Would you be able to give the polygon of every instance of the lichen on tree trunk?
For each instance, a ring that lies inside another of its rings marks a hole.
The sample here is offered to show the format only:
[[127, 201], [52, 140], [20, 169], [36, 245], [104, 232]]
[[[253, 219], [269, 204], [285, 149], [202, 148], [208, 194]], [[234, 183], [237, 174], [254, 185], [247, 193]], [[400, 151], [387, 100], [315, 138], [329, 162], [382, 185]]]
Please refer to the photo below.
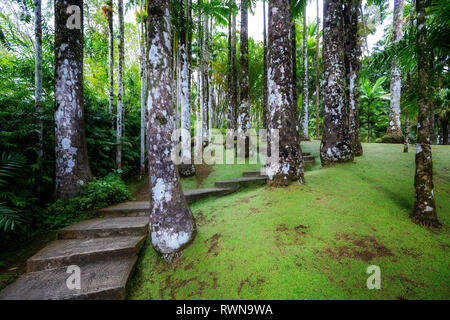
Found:
[[[394, 135], [401, 136], [402, 134], [400, 118], [401, 108], [400, 110], [401, 88], [401, 71], [399, 66], [398, 57], [394, 57], [391, 64], [391, 71], [390, 94], [390, 103], [389, 124], [387, 128], [387, 135]], [[403, 21], [403, 0], [395, 0], [394, 3], [393, 28], [393, 43], [396, 44], [402, 39], [403, 35], [402, 29]]]
[[172, 106], [172, 80], [171, 55], [172, 49], [171, 37], [172, 33], [168, 3], [164, 0], [152, 0], [149, 5], [149, 22], [148, 26], [149, 40], [149, 68], [148, 72], [149, 90], [147, 106], [148, 110], [148, 149], [150, 196], [150, 232], [153, 248], [169, 260], [175, 253], [181, 250], [193, 240], [196, 233], [196, 228], [192, 213], [189, 208], [182, 191], [178, 172], [171, 158], [173, 146], [171, 138], [174, 127], [174, 118]]
[[56, 175], [55, 186], [55, 198], [64, 200], [81, 194], [83, 186], [91, 181], [92, 177], [89, 165], [85, 133], [83, 101], [83, 0], [72, 0], [68, 1], [56, 0], [54, 4], [55, 16], [55, 136]]
[[[292, 55], [291, 28], [291, 7], [290, 0], [274, 0], [270, 2], [270, 7], [268, 57], [268, 129], [271, 136], [273, 135], [273, 130], [279, 130], [279, 161], [268, 161], [267, 173], [269, 177], [269, 185], [274, 186], [283, 186], [288, 185], [290, 181], [297, 180], [304, 183], [304, 165], [299, 141], [298, 124], [298, 112], [293, 100], [292, 69]], [[273, 137], [271, 137], [271, 143], [273, 143]]]
[[428, 67], [426, 33], [426, 10], [425, 0], [416, 0], [417, 22], [417, 33], [418, 85], [418, 104], [419, 108], [418, 119], [418, 132], [415, 161], [416, 166], [414, 183], [415, 189], [415, 202], [412, 214], [412, 220], [416, 223], [426, 226], [436, 227], [440, 225], [437, 215], [433, 189], [432, 155], [430, 143], [430, 107], [428, 99]]
[[124, 54], [124, 21], [123, 4], [123, 0], [118, 0], [118, 8], [119, 28], [119, 32], [118, 39], [119, 37], [118, 52], [119, 57], [118, 68], [118, 84], [117, 107], [116, 139], [117, 148], [116, 151], [116, 161], [117, 169], [121, 171], [122, 163], [122, 143], [123, 121], [123, 96], [124, 92], [123, 81]]
[[[307, 38], [307, 27], [306, 6], [306, 2], [303, 14], [303, 29], [302, 52], [302, 67], [303, 71], [302, 80], [302, 101], [301, 124], [301, 140], [306, 141], [310, 141], [309, 134], [309, 114], [308, 110], [309, 104], [309, 99], [308, 76], [308, 60], [307, 53], [308, 55]], [[296, 79], [296, 70], [294, 70], [294, 75]], [[294, 24], [293, 31], [295, 31], [295, 22]], [[293, 54], [293, 59], [297, 58]], [[295, 99], [295, 105], [297, 102]], [[295, 81], [296, 86], [297, 81]], [[293, 88], [296, 90], [296, 87]], [[294, 37], [295, 39], [295, 32]]]
[[324, 68], [323, 103], [324, 107], [323, 114], [323, 118], [324, 126], [320, 154], [322, 166], [326, 166], [335, 163], [353, 161], [353, 156], [351, 142], [350, 138], [348, 134], [347, 113], [345, 109], [345, 76], [344, 53], [343, 4], [343, 0], [325, 0], [324, 4], [323, 59], [322, 59]]
[[363, 151], [360, 139], [360, 127], [358, 107], [358, 82], [361, 65], [359, 58], [361, 53], [359, 41], [358, 30], [359, 8], [362, 0], [348, 0], [344, 5], [345, 44], [345, 57], [346, 79], [346, 109], [348, 112], [348, 131], [354, 156], [361, 156]]

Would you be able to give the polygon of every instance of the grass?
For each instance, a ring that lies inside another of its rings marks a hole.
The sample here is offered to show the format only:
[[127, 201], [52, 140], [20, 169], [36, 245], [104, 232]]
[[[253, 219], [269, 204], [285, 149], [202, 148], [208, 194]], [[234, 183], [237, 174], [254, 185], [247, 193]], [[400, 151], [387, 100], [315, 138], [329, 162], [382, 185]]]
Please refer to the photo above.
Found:
[[[212, 200], [205, 200], [191, 205], [198, 226], [198, 234], [192, 245], [185, 250], [183, 256], [171, 264], [162, 261], [147, 240], [128, 291], [128, 299], [450, 299], [449, 226], [450, 214], [450, 146], [433, 146], [435, 193], [439, 219], [444, 224], [440, 230], [432, 230], [413, 224], [410, 219], [414, 198], [413, 178], [414, 174], [414, 153], [404, 154], [402, 145], [377, 144], [364, 144], [364, 156], [357, 158], [355, 162], [322, 169], [318, 163], [305, 173], [306, 185], [295, 183], [286, 188], [276, 189], [265, 187], [249, 190]], [[203, 182], [202, 187], [210, 186], [215, 180], [236, 177], [249, 166], [223, 166], [217, 165]], [[381, 269], [381, 290], [368, 290], [366, 285], [368, 265], [378, 265]], [[302, 143], [303, 150], [318, 156], [319, 142]]]

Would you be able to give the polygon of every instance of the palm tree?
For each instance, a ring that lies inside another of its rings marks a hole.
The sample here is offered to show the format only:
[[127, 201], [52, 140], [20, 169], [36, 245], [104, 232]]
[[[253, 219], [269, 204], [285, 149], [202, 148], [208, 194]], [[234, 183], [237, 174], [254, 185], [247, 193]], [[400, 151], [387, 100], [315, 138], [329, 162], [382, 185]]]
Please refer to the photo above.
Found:
[[430, 143], [430, 106], [428, 100], [428, 81], [429, 77], [427, 47], [427, 21], [425, 0], [416, 0], [417, 22], [417, 32], [418, 94], [419, 113], [418, 116], [418, 133], [416, 147], [416, 154], [415, 159], [416, 167], [414, 184], [415, 188], [415, 202], [412, 217], [413, 222], [426, 226], [435, 227], [440, 226], [437, 216], [436, 207], [433, 190], [433, 182], [432, 155]]
[[320, 30], [319, 8], [319, 0], [316, 0], [317, 21], [316, 24], [316, 72], [315, 76], [316, 98], [316, 139], [318, 140], [320, 139], [319, 122], [319, 114], [320, 94], [319, 76], [320, 68], [319, 62], [320, 48], [320, 36], [319, 38]]
[[54, 4], [55, 10], [55, 119], [56, 126], [55, 133], [56, 178], [55, 197], [64, 200], [81, 194], [83, 185], [89, 182], [92, 178], [88, 159], [85, 132], [83, 102], [84, 98], [83, 93], [83, 0], [70, 0], [70, 7], [67, 2], [62, 0], [56, 0]]
[[117, 169], [120, 171], [122, 166], [122, 134], [123, 128], [122, 124], [123, 116], [123, 96], [124, 92], [123, 83], [123, 75], [124, 53], [124, 15], [123, 0], [118, 0], [118, 6], [119, 28], [119, 32], [118, 39], [119, 37], [118, 52], [119, 56], [118, 71], [118, 85], [117, 108], [116, 143], [117, 143], [116, 160]]
[[41, 4], [41, 0], [34, 0], [35, 13], [35, 17], [34, 21], [35, 25], [35, 109], [38, 116], [38, 162], [42, 161], [43, 157], [43, 126], [42, 115], [43, 111], [42, 106], [42, 80], [43, 76], [42, 71], [42, 23]]
[[308, 86], [308, 71], [307, 73], [308, 65], [308, 45], [307, 47], [308, 39], [306, 9], [307, 6], [305, 1], [303, 12], [303, 38], [302, 42], [303, 54], [303, 63], [302, 96], [302, 101], [301, 124], [301, 140], [309, 141], [309, 134], [308, 130], [309, 124], [308, 113], [309, 101], [308, 97], [309, 93]]
[[[387, 130], [387, 135], [394, 135], [401, 136], [402, 134], [400, 119], [400, 115], [401, 81], [401, 72], [398, 60], [395, 56], [391, 64], [391, 84], [390, 88], [391, 96], [390, 108], [389, 123]], [[402, 40], [403, 34], [402, 28], [403, 24], [403, 10], [404, 0], [394, 0], [393, 32], [393, 43], [396, 44]]]
[[338, 0], [324, 0], [323, 52], [322, 55], [324, 80], [323, 97], [323, 120], [324, 126], [320, 154], [322, 166], [329, 165], [338, 162], [347, 162], [353, 160], [353, 154], [351, 142], [348, 133], [348, 127], [346, 122], [345, 101], [346, 73], [344, 59], [344, 27], [342, 1]]
[[361, 117], [366, 119], [368, 136], [368, 140], [369, 144], [372, 135], [371, 126], [377, 119], [381, 115], [382, 110], [378, 109], [384, 104], [384, 101], [390, 101], [390, 95], [383, 89], [382, 84], [386, 81], [386, 77], [382, 76], [372, 85], [369, 79], [365, 78], [361, 79], [360, 96], [359, 98], [361, 102], [361, 110], [365, 110], [365, 114], [362, 114]]
[[269, 18], [268, 71], [268, 129], [272, 148], [276, 141], [275, 130], [278, 130], [279, 153], [279, 157], [278, 161], [269, 160], [267, 170], [269, 178], [269, 185], [276, 186], [283, 186], [294, 180], [304, 182], [304, 170], [302, 154], [299, 142], [299, 134], [297, 128], [297, 121], [298, 117], [296, 104], [294, 106], [292, 81], [293, 67], [291, 55], [292, 55], [291, 28], [291, 0], [270, 0]]
[[149, 53], [148, 62], [149, 66], [148, 71], [149, 90], [148, 107], [148, 143], [150, 198], [150, 234], [153, 247], [167, 259], [171, 259], [175, 253], [183, 249], [195, 238], [196, 228], [192, 213], [188, 206], [182, 191], [179, 177], [175, 165], [168, 156], [172, 153], [173, 144], [171, 142], [172, 133], [175, 127], [173, 118], [172, 97], [172, 71], [170, 67], [172, 50], [171, 45], [171, 22], [169, 10], [169, 3], [165, 0], [151, 0], [148, 5], [149, 20], [148, 25]]
[[358, 34], [359, 24], [359, 8], [361, 4], [361, 0], [352, 0], [344, 3], [345, 47], [346, 88], [346, 110], [348, 113], [348, 131], [354, 156], [361, 156], [363, 151], [360, 139], [360, 130], [358, 108], [358, 92], [357, 85], [361, 66], [360, 57], [361, 53]]
[[187, 53], [186, 44], [186, 26], [184, 5], [186, 0], [180, 0], [180, 44], [181, 72], [181, 127], [182, 131], [181, 140], [181, 151], [182, 163], [180, 166], [179, 171], [182, 176], [192, 176], [195, 172], [195, 167], [192, 163], [191, 150], [191, 139], [190, 132], [191, 124], [189, 80], [190, 58]]

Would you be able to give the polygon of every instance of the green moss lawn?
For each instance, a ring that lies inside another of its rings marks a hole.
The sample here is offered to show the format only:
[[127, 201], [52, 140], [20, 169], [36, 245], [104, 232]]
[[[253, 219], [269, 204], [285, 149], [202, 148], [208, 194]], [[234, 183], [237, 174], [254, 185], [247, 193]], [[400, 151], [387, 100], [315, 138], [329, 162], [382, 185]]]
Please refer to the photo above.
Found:
[[[439, 218], [444, 226], [439, 230], [430, 230], [412, 223], [409, 217], [414, 202], [414, 147], [409, 154], [402, 153], [403, 145], [364, 144], [364, 156], [357, 158], [355, 162], [322, 169], [318, 156], [319, 142], [302, 143], [303, 150], [317, 156], [316, 163], [305, 173], [306, 185], [295, 183], [287, 188], [273, 189], [266, 187], [247, 190], [224, 197], [197, 202], [191, 206], [197, 222], [198, 234], [192, 245], [184, 251], [183, 256], [170, 264], [161, 260], [148, 242], [142, 251], [135, 275], [128, 289], [128, 299], [450, 299], [450, 293], [450, 200], [450, 146], [433, 146], [435, 194]], [[186, 189], [212, 186], [215, 180], [237, 177], [245, 170], [257, 169], [258, 165], [217, 165], [199, 181], [193, 178], [182, 181]], [[366, 270], [369, 265], [378, 265], [381, 269], [381, 290], [368, 290], [366, 286]]]

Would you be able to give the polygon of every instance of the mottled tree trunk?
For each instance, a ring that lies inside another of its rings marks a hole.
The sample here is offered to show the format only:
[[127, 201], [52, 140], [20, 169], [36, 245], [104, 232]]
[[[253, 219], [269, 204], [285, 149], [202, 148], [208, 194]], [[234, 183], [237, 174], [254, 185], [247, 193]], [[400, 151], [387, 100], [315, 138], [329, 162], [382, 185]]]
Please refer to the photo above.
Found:
[[91, 181], [92, 177], [88, 160], [84, 121], [83, 98], [83, 0], [72, 0], [68, 1], [56, 0], [54, 4], [55, 20], [55, 127], [56, 182], [55, 187], [55, 198], [64, 200], [81, 194], [83, 185]]
[[146, 97], [146, 78], [145, 57], [144, 22], [144, 15], [142, 3], [142, 0], [139, 0], [140, 18], [140, 32], [139, 36], [140, 46], [140, 82], [141, 86], [140, 95], [141, 106], [140, 115], [140, 176], [142, 177], [145, 172], [145, 113], [146, 107], [145, 103]]
[[250, 91], [249, 86], [249, 61], [248, 57], [249, 53], [248, 38], [248, 13], [247, 0], [241, 0], [241, 19], [240, 42], [240, 106], [238, 118], [238, 126], [240, 130], [245, 131], [249, 130], [250, 127], [249, 112], [250, 105], [249, 96]]
[[[250, 129], [250, 103], [249, 72], [249, 55], [248, 32], [248, 0], [241, 0], [241, 18], [240, 41], [240, 105], [238, 119], [238, 131], [243, 134]], [[248, 157], [250, 146], [249, 147], [250, 140], [248, 136], [245, 137], [245, 147], [243, 151], [245, 154], [239, 154], [240, 157]]]
[[[232, 5], [234, 4], [234, 0], [230, 1], [229, 24], [229, 40], [228, 57], [228, 86], [227, 119], [227, 129], [234, 130], [237, 128], [236, 124], [237, 102], [238, 99], [237, 94], [237, 76], [236, 53], [236, 15], [232, 11]], [[227, 141], [230, 141], [231, 137], [227, 136]]]
[[208, 41], [208, 75], [207, 73], [208, 79], [208, 143], [212, 143], [212, 130], [213, 120], [214, 98], [214, 88], [212, 82], [212, 54], [213, 46], [212, 48], [213, 42], [213, 1], [211, 0], [210, 3], [210, 29]]
[[34, 20], [35, 28], [35, 93], [35, 110], [37, 115], [38, 121], [37, 120], [38, 128], [38, 162], [41, 162], [43, 159], [43, 122], [42, 118], [43, 114], [42, 102], [42, 80], [43, 76], [42, 69], [42, 21], [41, 4], [41, 0], [34, 0], [35, 14]]
[[201, 156], [203, 143], [202, 139], [203, 135], [203, 113], [202, 109], [203, 103], [202, 90], [203, 92], [203, 86], [202, 82], [203, 78], [202, 47], [202, 10], [203, 2], [202, 0], [198, 0], [197, 4], [198, 10], [198, 20], [197, 43], [197, 98], [196, 121], [196, 128], [195, 151], [195, 159], [197, 160], [201, 159]]
[[[192, 176], [195, 172], [195, 167], [192, 162], [191, 151], [191, 139], [190, 130], [191, 126], [190, 109], [190, 99], [189, 82], [190, 58], [187, 54], [186, 49], [186, 29], [184, 5], [186, 0], [182, 0], [180, 3], [180, 47], [181, 69], [181, 130], [182, 128], [181, 137], [181, 151], [182, 163], [179, 168], [181, 176]], [[188, 3], [188, 11], [191, 9]]]
[[405, 131], [404, 144], [404, 148], [403, 152], [406, 153], [408, 153], [409, 145], [409, 119], [406, 118], [405, 121]]
[[118, 0], [118, 8], [119, 28], [119, 32], [118, 36], [119, 40], [118, 49], [119, 60], [118, 67], [118, 86], [117, 109], [116, 139], [117, 146], [116, 157], [116, 161], [117, 169], [121, 171], [122, 163], [122, 136], [123, 128], [122, 124], [123, 116], [123, 95], [124, 91], [123, 84], [123, 74], [124, 52], [124, 21], [123, 4], [123, 0]]
[[109, 105], [108, 112], [112, 115], [114, 111], [114, 43], [113, 20], [113, 0], [107, 0], [108, 12], [107, 18], [108, 24], [108, 37], [109, 35], [108, 42], [108, 70], [109, 92]]
[[308, 74], [307, 70], [308, 66], [307, 53], [308, 53], [307, 48], [307, 27], [306, 6], [306, 2], [305, 5], [303, 15], [303, 36], [302, 47], [303, 51], [302, 56], [302, 66], [303, 70], [302, 81], [302, 101], [301, 124], [301, 140], [307, 141], [311, 140], [309, 138], [308, 125], [309, 127], [308, 116], [309, 94], [308, 85]]
[[170, 157], [173, 146], [171, 136], [174, 129], [174, 118], [172, 104], [172, 98], [171, 38], [172, 32], [168, 2], [164, 0], [153, 0], [149, 2], [149, 21], [148, 25], [149, 41], [149, 67], [148, 74], [149, 88], [147, 109], [149, 121], [148, 130], [148, 144], [150, 196], [150, 234], [153, 247], [167, 259], [171, 259], [175, 253], [181, 250], [195, 238], [196, 228], [192, 213], [189, 208], [182, 191], [178, 172]]
[[281, 186], [288, 185], [290, 181], [297, 180], [304, 183], [304, 170], [302, 154], [299, 142], [299, 135], [297, 127], [298, 115], [297, 107], [293, 102], [292, 69], [291, 14], [291, 7], [290, 0], [270, 0], [269, 39], [268, 52], [268, 129], [271, 136], [271, 143], [274, 142], [273, 130], [279, 130], [279, 162], [269, 160], [267, 171], [269, 178], [269, 185], [274, 186]]
[[323, 62], [324, 72], [323, 101], [324, 106], [323, 115], [324, 126], [320, 154], [322, 166], [328, 165], [339, 162], [347, 162], [353, 160], [351, 141], [348, 135], [347, 117], [345, 107], [345, 75], [344, 52], [343, 5], [343, 0], [324, 0], [324, 19]]
[[363, 151], [360, 139], [360, 131], [358, 105], [358, 81], [361, 64], [359, 58], [361, 53], [359, 43], [358, 30], [359, 8], [361, 0], [348, 0], [344, 6], [345, 44], [345, 56], [346, 78], [346, 109], [348, 112], [348, 133], [351, 141], [351, 145], [354, 156], [361, 156]]
[[265, 129], [267, 129], [267, 107], [268, 109], [267, 102], [268, 93], [267, 82], [267, 43], [266, 22], [266, 11], [265, 0], [263, 0], [263, 24], [264, 22], [263, 31], [263, 46], [264, 46], [263, 50], [264, 58], [263, 85], [263, 111], [262, 109], [263, 127]]
[[203, 115], [202, 120], [203, 130], [202, 128], [203, 136], [203, 144], [206, 145], [209, 140], [208, 133], [209, 132], [208, 127], [209, 119], [208, 121], [209, 101], [209, 40], [209, 31], [208, 33], [209, 25], [209, 18], [206, 12], [203, 16], [202, 41], [202, 91], [203, 105], [202, 109]]
[[[402, 135], [400, 116], [401, 111], [400, 107], [401, 91], [401, 71], [399, 66], [398, 57], [394, 57], [391, 64], [390, 101], [390, 105], [389, 124], [387, 130], [387, 135]], [[394, 0], [393, 30], [393, 43], [396, 44], [402, 39], [403, 35], [402, 29], [403, 21], [403, 8], [404, 0]]]
[[320, 71], [319, 57], [320, 53], [320, 30], [319, 9], [319, 0], [316, 0], [317, 19], [316, 36], [316, 72], [315, 76], [316, 98], [316, 139], [318, 140], [320, 139], [319, 118], [320, 95], [319, 73]]
[[418, 136], [416, 146], [416, 154], [415, 158], [416, 166], [414, 186], [415, 186], [415, 202], [412, 217], [414, 222], [422, 225], [435, 227], [440, 225], [437, 216], [436, 207], [433, 190], [432, 154], [430, 143], [430, 107], [428, 101], [428, 64], [426, 35], [427, 37], [426, 9], [425, 0], [416, 0], [417, 22], [417, 28], [418, 90], [418, 103], [419, 107], [418, 120]]

